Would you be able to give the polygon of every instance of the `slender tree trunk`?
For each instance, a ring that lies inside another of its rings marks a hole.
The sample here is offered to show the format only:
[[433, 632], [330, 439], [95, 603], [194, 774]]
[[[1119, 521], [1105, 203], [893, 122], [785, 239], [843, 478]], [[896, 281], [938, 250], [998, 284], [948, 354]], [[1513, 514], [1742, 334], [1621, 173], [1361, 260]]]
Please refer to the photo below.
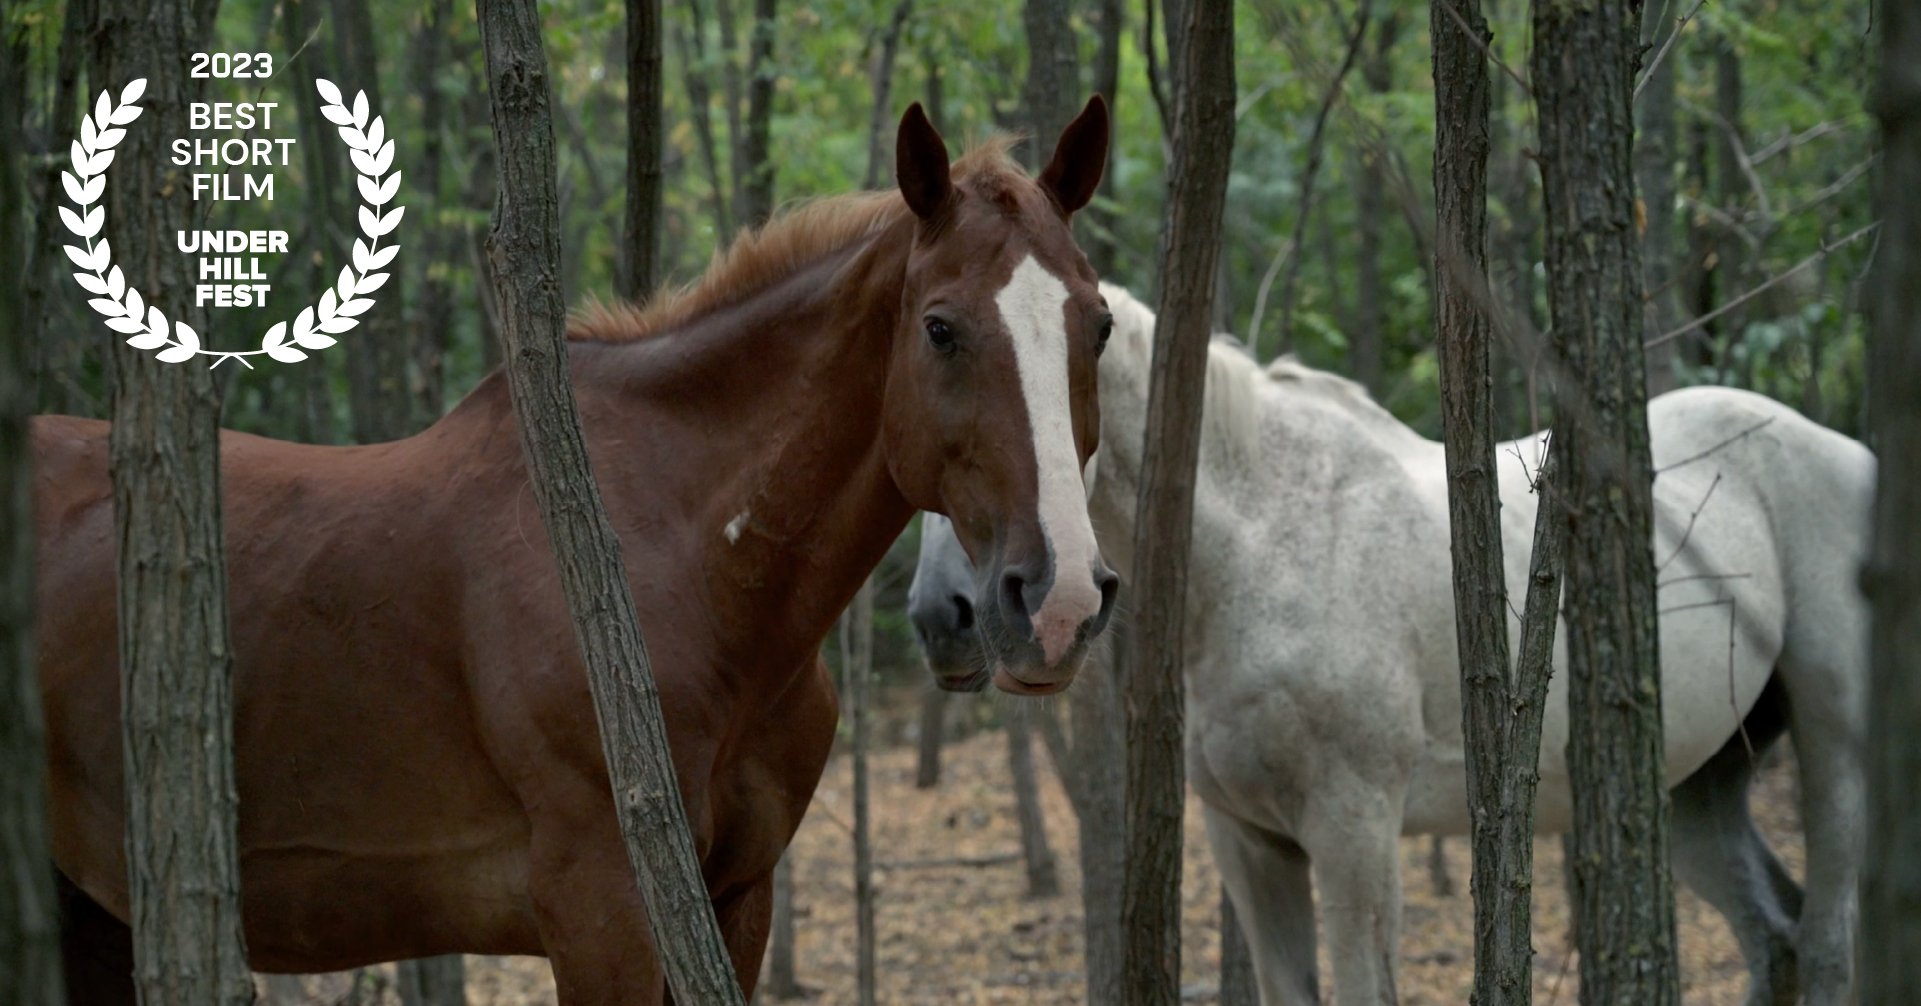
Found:
[[732, 0], [713, 0], [719, 34], [723, 99], [729, 161], [729, 174], [735, 219], [742, 219], [738, 211], [745, 201], [744, 182], [741, 159], [743, 138], [742, 117], [743, 98], [739, 66], [736, 61], [739, 51]]
[[1060, 889], [1054, 856], [1048, 843], [1033, 761], [1031, 711], [1020, 705], [1007, 712], [1006, 732], [1008, 743], [1010, 773], [1012, 777], [1027, 885], [1027, 897], [1039, 899], [1058, 896]]
[[1453, 897], [1454, 892], [1454, 884], [1447, 860], [1445, 838], [1439, 834], [1430, 836], [1428, 856], [1428, 872], [1432, 893], [1439, 898]]
[[620, 274], [616, 282], [619, 296], [635, 301], [647, 295], [661, 280], [664, 272], [660, 255], [659, 224], [662, 213], [661, 0], [626, 0], [627, 110], [627, 192]]
[[1042, 165], [1052, 143], [1078, 111], [1080, 99], [1079, 72], [1077, 40], [1070, 20], [1068, 0], [1024, 0], [1023, 21], [1027, 38], [1028, 70], [1025, 85], [1025, 97], [1032, 134], [1025, 146], [1027, 163], [1037, 169]]
[[1251, 955], [1244, 932], [1239, 924], [1230, 899], [1223, 887], [1220, 898], [1221, 949], [1220, 1006], [1261, 1006]]
[[403, 961], [396, 966], [396, 982], [402, 1006], [464, 1006], [466, 999], [464, 957], [454, 954], [423, 959]]
[[1660, 706], [1659, 648], [1652, 548], [1652, 476], [1647, 425], [1641, 280], [1632, 173], [1632, 93], [1639, 38], [1637, 11], [1627, 0], [1535, 0], [1532, 81], [1539, 107], [1548, 243], [1548, 273], [1555, 347], [1570, 376], [1557, 387], [1555, 424], [1568, 510], [1567, 613], [1570, 722], [1568, 758], [1574, 805], [1574, 853], [1582, 1003], [1663, 1006], [1678, 1002]]
[[749, 43], [746, 122], [739, 149], [742, 168], [742, 200], [737, 212], [744, 226], [757, 227], [768, 220], [774, 209], [774, 168], [770, 148], [770, 130], [776, 71], [773, 57], [777, 28], [777, 0], [755, 0], [755, 13]]
[[[1095, 201], [1076, 218], [1080, 242], [1097, 274], [1106, 276], [1114, 271], [1118, 251], [1117, 238], [1114, 232], [1119, 217], [1111, 207], [1115, 172], [1110, 170], [1104, 173]], [[1126, 6], [1124, 0], [1098, 0], [1098, 21], [1099, 43], [1095, 58], [1093, 87], [1107, 102], [1111, 116], [1118, 114], [1116, 101], [1120, 84], [1119, 65], [1125, 30]]]
[[[1647, 294], [1646, 327], [1650, 336], [1668, 331], [1685, 320], [1680, 307], [1675, 228], [1677, 131], [1675, 118], [1679, 46], [1675, 46], [1645, 78], [1640, 96], [1634, 101], [1637, 122], [1634, 157], [1636, 178], [1644, 211], [1645, 229], [1641, 240]], [[1648, 53], [1660, 52], [1677, 29], [1677, 13], [1669, 3], [1651, 3], [1644, 8], [1643, 45]], [[1674, 341], [1647, 351], [1649, 395], [1655, 395], [1675, 387]]]
[[1921, 775], [1921, 741], [1913, 729], [1921, 720], [1921, 567], [1914, 562], [1913, 543], [1921, 538], [1921, 337], [1921, 171], [1921, 13], [1908, 3], [1882, 2], [1876, 22], [1881, 35], [1880, 81], [1871, 105], [1880, 122], [1883, 165], [1878, 202], [1883, 223], [1871, 293], [1869, 427], [1880, 459], [1872, 549], [1862, 580], [1872, 606], [1870, 720], [1866, 752], [1869, 816], [1861, 884], [1860, 1004], [1887, 1006], [1911, 1000], [1921, 981], [1921, 860], [1921, 796], [1914, 784]]
[[[345, 191], [340, 147], [319, 111], [320, 101], [313, 83], [316, 77], [333, 78], [326, 64], [325, 47], [317, 44], [306, 47], [299, 58], [287, 63], [298, 110], [298, 149], [309, 184], [306, 201], [308, 247], [324, 250], [325, 255], [314, 258], [309, 267], [310, 289], [323, 290], [334, 281], [323, 263], [346, 261], [346, 249], [339, 236], [353, 232], [354, 224], [343, 217], [337, 195]], [[329, 378], [330, 356], [321, 355], [303, 363], [297, 379], [301, 400], [299, 436], [308, 443], [335, 443], [332, 394]], [[287, 52], [299, 50], [320, 24], [319, 0], [287, 0], [282, 6], [282, 44]]]
[[894, 122], [891, 91], [897, 53], [907, 20], [912, 10], [914, 0], [898, 0], [876, 48], [870, 70], [870, 80], [874, 101], [870, 117], [868, 147], [869, 155], [862, 187], [870, 190], [880, 186], [892, 157], [890, 124]]
[[[421, 218], [423, 255], [419, 256], [420, 289], [412, 347], [416, 382], [413, 391], [416, 428], [437, 421], [444, 409], [444, 360], [453, 324], [452, 294], [447, 272], [450, 241], [447, 229], [431, 212]], [[445, 196], [442, 167], [447, 106], [438, 84], [438, 76], [446, 54], [452, 0], [430, 0], [415, 38], [410, 61], [412, 85], [421, 98], [424, 132], [417, 170], [428, 206], [440, 206]]]
[[[1385, 201], [1388, 188], [1387, 167], [1383, 162], [1384, 151], [1364, 150], [1359, 153], [1362, 162], [1356, 199], [1359, 256], [1356, 265], [1356, 304], [1349, 351], [1349, 372], [1378, 398], [1382, 394], [1385, 375], [1385, 345], [1388, 302], [1382, 268], [1382, 240], [1385, 223]], [[1362, 69], [1367, 88], [1377, 95], [1386, 95], [1392, 88], [1392, 49], [1397, 39], [1402, 15], [1398, 9], [1390, 9], [1378, 22], [1375, 44]]]
[[1076, 817], [1082, 888], [1086, 1001], [1092, 1003], [1119, 1003], [1123, 984], [1122, 880], [1125, 870], [1125, 788], [1124, 714], [1118, 689], [1120, 670], [1131, 657], [1126, 626], [1116, 626], [1111, 646], [1112, 662], [1092, 661], [1079, 674], [1069, 703], [1073, 736], [1071, 744], [1062, 736], [1058, 722], [1050, 716], [1041, 718], [1042, 735], [1054, 760]]
[[939, 783], [948, 693], [938, 687], [930, 678], [924, 688], [919, 720], [918, 755], [915, 788], [928, 789], [936, 787]]
[[560, 258], [554, 138], [547, 66], [535, 0], [479, 0], [478, 12], [500, 181], [488, 251], [501, 302], [506, 371], [533, 489], [556, 559], [589, 679], [621, 830], [648, 909], [654, 944], [674, 998], [689, 1003], [741, 1004], [743, 999], [714, 916], [688, 826], [667, 742], [663, 716], [621, 553], [591, 470], [570, 377], [564, 306], [556, 284]]
[[[1745, 220], [1751, 189], [1741, 166], [1743, 135], [1741, 126], [1743, 98], [1742, 66], [1731, 39], [1722, 33], [1715, 41], [1715, 107], [1720, 121], [1709, 129], [1715, 140], [1715, 203], [1736, 222]], [[1716, 283], [1721, 298], [1732, 298], [1745, 292], [1748, 259], [1747, 246], [1740, 233], [1725, 224], [1717, 229], [1714, 247]], [[1727, 335], [1730, 345], [1743, 337], [1747, 310], [1740, 307], [1721, 316], [1716, 329]]]
[[[41, 691], [33, 651], [35, 583], [32, 455], [27, 422], [36, 401], [27, 315], [32, 309], [18, 284], [0, 284], [0, 519], [0, 869], [8, 879], [5, 898], [0, 900], [0, 986], [18, 1006], [63, 1006], [65, 1002], [45, 785], [45, 730], [40, 707]], [[27, 57], [25, 34], [0, 36], [0, 165], [0, 276], [19, 276], [25, 273], [25, 190], [18, 157]], [[13, 0], [0, 0], [0, 33], [12, 25]]]
[[692, 21], [691, 33], [676, 22], [671, 25], [671, 36], [683, 69], [683, 77], [696, 137], [706, 171], [718, 242], [723, 247], [735, 232], [731, 211], [730, 187], [724, 182], [711, 116], [712, 95], [710, 82], [704, 69], [705, 59], [704, 25], [699, 3], [690, 3], [685, 6]]
[[802, 997], [803, 992], [797, 977], [795, 947], [795, 890], [791, 849], [777, 864], [772, 883], [772, 906], [767, 965], [757, 994], [772, 1000], [784, 1000]]
[[[20, 264], [26, 268], [11, 274], [28, 277], [19, 337], [28, 351], [31, 371], [39, 378], [39, 400], [50, 412], [87, 415], [97, 414], [75, 382], [88, 346], [87, 335], [98, 330], [93, 322], [75, 326], [54, 323], [54, 318], [64, 314], [65, 303], [56, 299], [59, 309], [49, 304], [48, 288], [65, 281], [61, 267], [66, 261], [63, 236], [53, 227], [57, 215], [50, 208], [60, 203], [59, 177], [66, 164], [55, 159], [40, 171], [38, 206], [45, 209], [35, 217], [29, 255]], [[80, 71], [87, 37], [95, 15], [93, 0], [70, 0], [64, 6], [61, 35], [55, 60], [54, 96], [48, 133], [50, 151], [67, 152], [73, 143], [78, 117], [76, 106]], [[28, 64], [23, 50], [16, 65], [23, 78]], [[17, 141], [5, 149], [21, 150]], [[15, 224], [26, 227], [22, 217]]]
[[[135, 984], [144, 1003], [248, 1004], [254, 996], [241, 927], [233, 752], [231, 671], [221, 514], [217, 386], [205, 365], [161, 363], [152, 352], [127, 348], [116, 338], [108, 355], [112, 369], [110, 461], [118, 552], [118, 621], [128, 826], [127, 844]], [[175, 253], [173, 236], [193, 219], [190, 191], [168, 159], [165, 137], [183, 135], [188, 104], [202, 93], [187, 76], [187, 56], [208, 46], [216, 5], [152, 5], [133, 0], [102, 0], [91, 77], [116, 94], [133, 79], [146, 79], [142, 121], [121, 140], [107, 178], [107, 228], [115, 256], [128, 281], [170, 319], [206, 331], [205, 311], [194, 307], [188, 259]]]
[[1163, 232], [1162, 309], [1156, 322], [1135, 544], [1134, 582], [1153, 586], [1139, 596], [1135, 621], [1139, 651], [1127, 683], [1127, 849], [1122, 908], [1127, 922], [1125, 1003], [1163, 1004], [1177, 1001], [1180, 982], [1180, 893], [1184, 779], [1181, 653], [1186, 580], [1203, 385], [1226, 184], [1235, 131], [1232, 8], [1225, 4], [1183, 4], [1183, 28], [1168, 31], [1169, 50], [1174, 64], [1172, 156]]
[[841, 622], [842, 701], [851, 729], [851, 750], [854, 817], [854, 885], [856, 905], [857, 979], [859, 1006], [875, 1006], [877, 981], [875, 917], [869, 788], [868, 751], [873, 623], [873, 584], [871, 578], [859, 590]]
[[[343, 354], [347, 369], [354, 440], [360, 443], [388, 442], [414, 432], [412, 401], [407, 375], [414, 333], [392, 313], [406, 300], [396, 287], [403, 273], [395, 271], [381, 298], [387, 309], [377, 307], [365, 317], [365, 337], [357, 342], [353, 352]], [[379, 83], [380, 53], [367, 0], [330, 0], [331, 27], [337, 45], [338, 63], [349, 93], [363, 89], [374, 109], [384, 109]], [[351, 184], [344, 184], [340, 191], [353, 192]]]

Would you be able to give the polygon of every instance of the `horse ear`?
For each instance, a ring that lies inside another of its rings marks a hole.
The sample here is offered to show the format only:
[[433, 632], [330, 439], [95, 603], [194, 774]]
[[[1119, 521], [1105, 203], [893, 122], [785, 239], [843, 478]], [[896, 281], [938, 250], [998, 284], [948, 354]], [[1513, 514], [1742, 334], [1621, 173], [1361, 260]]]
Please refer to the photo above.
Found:
[[902, 118], [897, 135], [896, 172], [899, 187], [908, 205], [919, 218], [930, 220], [943, 210], [952, 194], [948, 151], [941, 137], [927, 117], [920, 103], [912, 104]]
[[1064, 130], [1050, 161], [1040, 176], [1041, 186], [1053, 195], [1065, 213], [1070, 215], [1087, 205], [1101, 181], [1109, 152], [1110, 124], [1106, 101], [1098, 93], [1091, 97], [1084, 109]]

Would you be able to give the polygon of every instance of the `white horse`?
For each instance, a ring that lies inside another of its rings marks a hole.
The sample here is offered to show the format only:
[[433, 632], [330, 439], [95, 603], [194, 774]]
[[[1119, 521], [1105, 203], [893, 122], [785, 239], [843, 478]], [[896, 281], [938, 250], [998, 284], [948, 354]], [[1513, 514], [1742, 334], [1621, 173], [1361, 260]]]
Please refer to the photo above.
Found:
[[[1393, 1003], [1400, 910], [1397, 835], [1467, 833], [1463, 740], [1442, 446], [1414, 434], [1349, 381], [1285, 359], [1263, 370], [1239, 349], [1217, 341], [1210, 351], [1186, 608], [1187, 778], [1203, 800], [1211, 847], [1252, 949], [1264, 1004], [1317, 1003], [1315, 886], [1328, 930], [1336, 1001], [1343, 1006]], [[1848, 1000], [1863, 801], [1860, 755], [1865, 714], [1865, 609], [1855, 587], [1876, 464], [1867, 449], [1762, 396], [1718, 387], [1667, 393], [1650, 404], [1657, 521], [1666, 770], [1673, 801], [1672, 863], [1676, 874], [1725, 915], [1749, 964], [1751, 1005], [1792, 1004], [1799, 986], [1812, 1006], [1836, 1006]], [[1105, 555], [1127, 574], [1148, 388], [1152, 313], [1121, 288], [1102, 287], [1117, 322], [1099, 372], [1103, 431], [1090, 504]], [[937, 521], [926, 530], [910, 611], [950, 686], [984, 684], [973, 662], [944, 659], [971, 603], [965, 553]], [[1747, 791], [1756, 756], [1789, 728], [1800, 767], [1808, 868], [1805, 896], [1760, 838], [1748, 814]], [[1523, 597], [1535, 507], [1527, 475], [1543, 444], [1539, 436], [1499, 446], [1508, 594]], [[1536, 825], [1545, 833], [1570, 828], [1565, 653], [1559, 645], [1543, 730]]]

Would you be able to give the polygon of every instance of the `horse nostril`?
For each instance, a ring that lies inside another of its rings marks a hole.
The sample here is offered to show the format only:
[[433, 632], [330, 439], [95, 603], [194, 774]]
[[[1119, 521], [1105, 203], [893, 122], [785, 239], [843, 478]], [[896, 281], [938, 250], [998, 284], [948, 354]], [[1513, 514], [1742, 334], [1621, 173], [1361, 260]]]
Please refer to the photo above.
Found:
[[956, 611], [955, 625], [957, 630], [963, 632], [970, 630], [974, 623], [974, 614], [972, 604], [965, 596], [955, 595], [951, 598]]
[[1002, 606], [1011, 613], [1023, 616], [1030, 615], [1025, 598], [1025, 580], [1018, 572], [1008, 572], [1003, 577], [1001, 583]]
[[1118, 593], [1120, 578], [1111, 570], [1101, 566], [1096, 571], [1095, 578], [1101, 597], [1100, 607], [1096, 617], [1096, 633], [1104, 627], [1111, 612]]

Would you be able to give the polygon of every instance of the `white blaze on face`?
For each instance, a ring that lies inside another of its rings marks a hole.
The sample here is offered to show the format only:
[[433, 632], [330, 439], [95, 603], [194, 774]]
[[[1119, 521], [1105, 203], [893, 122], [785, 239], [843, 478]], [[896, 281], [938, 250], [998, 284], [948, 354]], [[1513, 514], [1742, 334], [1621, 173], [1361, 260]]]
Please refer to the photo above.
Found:
[[1068, 291], [1061, 281], [1029, 256], [1023, 259], [995, 300], [1013, 343], [1018, 373], [1032, 436], [1038, 480], [1038, 519], [1053, 560], [1048, 594], [1030, 617], [1047, 664], [1053, 665], [1071, 648], [1080, 625], [1100, 612], [1101, 595], [1092, 575], [1099, 553], [1088, 517], [1084, 484], [1074, 437], [1070, 405], [1067, 333], [1063, 330]]

